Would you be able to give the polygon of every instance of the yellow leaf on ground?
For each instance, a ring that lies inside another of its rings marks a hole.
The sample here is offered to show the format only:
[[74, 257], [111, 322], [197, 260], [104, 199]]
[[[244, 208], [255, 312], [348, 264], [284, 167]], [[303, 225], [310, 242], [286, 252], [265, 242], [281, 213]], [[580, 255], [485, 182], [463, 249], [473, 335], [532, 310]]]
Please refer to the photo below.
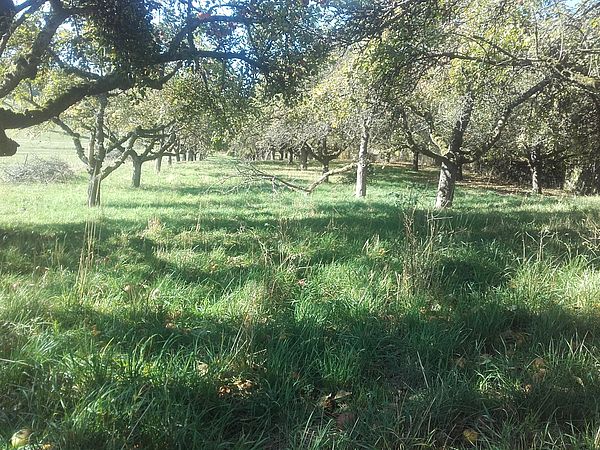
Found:
[[468, 428], [463, 431], [463, 436], [465, 440], [471, 444], [475, 445], [479, 437], [479, 433], [478, 433], [472, 429]]
[[22, 447], [28, 444], [30, 436], [32, 433], [32, 429], [26, 428], [15, 432], [11, 438], [10, 442], [13, 447]]

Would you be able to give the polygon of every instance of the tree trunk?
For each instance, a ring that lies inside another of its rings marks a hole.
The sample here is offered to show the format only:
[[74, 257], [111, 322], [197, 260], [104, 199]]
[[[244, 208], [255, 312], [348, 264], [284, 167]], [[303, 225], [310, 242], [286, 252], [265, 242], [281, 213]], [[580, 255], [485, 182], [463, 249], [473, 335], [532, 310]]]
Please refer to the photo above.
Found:
[[357, 173], [355, 195], [357, 197], [366, 197], [367, 183], [368, 155], [368, 146], [370, 134], [370, 130], [368, 125], [365, 120], [362, 126], [362, 130], [359, 151], [357, 165]]
[[463, 172], [463, 165], [464, 165], [462, 161], [459, 161], [457, 164], [456, 181], [463, 181], [464, 177]]
[[100, 203], [101, 183], [102, 179], [100, 174], [91, 174], [88, 185], [88, 207], [94, 207], [99, 205]]
[[294, 159], [294, 155], [293, 151], [290, 150], [288, 153], [288, 164], [291, 165], [293, 164]]
[[195, 154], [193, 150], [191, 149], [189, 149], [187, 155], [187, 160], [190, 161], [190, 162], [195, 160]]
[[540, 150], [539, 145], [534, 145], [530, 150], [528, 157], [531, 175], [531, 186], [533, 194], [542, 194], [542, 189], [540, 180], [541, 172], [541, 165]]
[[284, 154], [285, 152], [282, 148], [279, 152], [279, 160], [284, 160]]
[[168, 165], [171, 166], [172, 166], [173, 162], [172, 157], [170, 154], [168, 157]]
[[157, 174], [160, 174], [162, 166], [162, 161], [163, 157], [161, 156], [159, 156], [155, 161], [155, 170]]
[[449, 161], [443, 161], [441, 165], [435, 208], [440, 209], [451, 207], [453, 202], [457, 171], [457, 165]]
[[304, 171], [308, 169], [308, 151], [306, 147], [307, 146], [302, 146], [300, 150], [300, 170]]
[[[322, 173], [325, 174], [329, 172], [329, 160], [325, 160], [322, 162], [323, 166]], [[330, 182], [329, 181], [329, 176], [327, 176], [324, 180], [323, 182], [326, 183]]]
[[419, 152], [413, 152], [412, 165], [412, 170], [417, 171], [419, 171]]
[[132, 183], [132, 187], [137, 188], [139, 188], [141, 184], [141, 180], [142, 164], [141, 160], [137, 159], [132, 159], [133, 166]]

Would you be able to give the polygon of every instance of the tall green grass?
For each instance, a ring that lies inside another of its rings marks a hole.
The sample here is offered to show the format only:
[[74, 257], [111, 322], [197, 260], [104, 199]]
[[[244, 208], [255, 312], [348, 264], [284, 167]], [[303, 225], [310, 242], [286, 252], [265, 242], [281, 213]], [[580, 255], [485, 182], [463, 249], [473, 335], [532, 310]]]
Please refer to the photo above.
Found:
[[[435, 173], [418, 174], [396, 167], [376, 168], [366, 200], [354, 200], [352, 186], [338, 177], [308, 197], [259, 183], [241, 184], [231, 159], [212, 158], [205, 162], [167, 166], [159, 176], [146, 170], [139, 190], [130, 189], [127, 166], [105, 180], [103, 206], [95, 211], [85, 208], [85, 179], [62, 185], [3, 185], [0, 206], [0, 438], [7, 442], [17, 429], [32, 428], [31, 442], [63, 449], [197, 449], [493, 448], [497, 449], [592, 448], [600, 444], [599, 306], [600, 286], [598, 251], [600, 202], [598, 198], [528, 197], [460, 187], [455, 210], [439, 212], [431, 211]], [[305, 175], [284, 164], [268, 163], [264, 169], [301, 181], [315, 177], [319, 168]]]

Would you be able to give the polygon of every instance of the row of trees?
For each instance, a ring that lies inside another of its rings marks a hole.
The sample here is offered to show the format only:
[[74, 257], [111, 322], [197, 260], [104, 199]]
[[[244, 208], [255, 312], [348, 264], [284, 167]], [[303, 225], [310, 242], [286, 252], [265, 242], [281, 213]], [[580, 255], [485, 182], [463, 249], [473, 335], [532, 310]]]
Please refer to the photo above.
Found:
[[[251, 158], [284, 157], [306, 170], [309, 157], [320, 163], [326, 180], [332, 160], [350, 151], [357, 172], [356, 196], [366, 196], [368, 165], [373, 152], [386, 158], [400, 150], [412, 152], [415, 169], [422, 154], [440, 166], [436, 207], [452, 206], [455, 186], [465, 163], [513, 177], [521, 160], [528, 162], [533, 191], [540, 192], [542, 180], [572, 183], [585, 191], [600, 187], [595, 155], [600, 131], [600, 6], [596, 0], [543, 2], [531, 0], [387, 1], [221, 1], [165, 0], [150, 2], [127, 0], [31, 0], [20, 3], [0, 2], [1, 64], [0, 155], [15, 154], [18, 144], [8, 137], [5, 130], [30, 126], [51, 120], [69, 134], [90, 175], [90, 205], [98, 202], [100, 181], [129, 158], [134, 166], [133, 185], [139, 184], [142, 163], [189, 150], [192, 157], [198, 151], [227, 151]], [[107, 165], [106, 155], [119, 154]]]
[[325, 70], [307, 82], [302, 99], [292, 106], [281, 105], [259, 108], [259, 114], [240, 140], [240, 151], [254, 150], [257, 156], [284, 150], [300, 158], [302, 168], [307, 153], [322, 163], [326, 172], [332, 159], [351, 147], [358, 164], [356, 196], [365, 196], [365, 156], [368, 145], [384, 159], [396, 150], [405, 149], [413, 154], [413, 166], [417, 170], [419, 155], [427, 156], [440, 166], [436, 208], [452, 206], [456, 181], [461, 179], [464, 164], [488, 170], [513, 181], [520, 162], [524, 161], [530, 173], [533, 192], [541, 192], [541, 179], [560, 184], [569, 181], [581, 191], [598, 190], [597, 156], [600, 134], [599, 7], [597, 2], [571, 3], [465, 1], [444, 6], [440, 4], [377, 5], [354, 17], [355, 29], [367, 32], [358, 43], [332, 59]]

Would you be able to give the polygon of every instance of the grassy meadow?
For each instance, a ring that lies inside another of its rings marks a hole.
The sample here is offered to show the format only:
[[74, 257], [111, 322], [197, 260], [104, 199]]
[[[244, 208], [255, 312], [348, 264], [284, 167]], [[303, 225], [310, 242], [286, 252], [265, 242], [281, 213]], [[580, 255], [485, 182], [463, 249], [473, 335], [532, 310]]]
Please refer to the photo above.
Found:
[[[355, 200], [351, 181], [340, 175], [309, 196], [273, 188], [270, 182], [245, 184], [236, 175], [235, 160], [213, 156], [205, 161], [166, 165], [159, 176], [146, 164], [140, 190], [129, 188], [130, 165], [122, 167], [103, 183], [103, 207], [91, 211], [86, 206], [86, 177], [64, 184], [0, 185], [0, 449], [18, 429], [31, 428], [30, 449], [438, 449], [471, 448], [501, 449], [600, 448], [600, 199], [559, 196], [532, 197], [461, 184], [453, 210], [433, 212], [435, 172], [376, 166], [366, 200]], [[261, 163], [262, 169], [295, 179], [312, 180], [320, 170], [315, 166], [305, 175], [282, 162]]]

